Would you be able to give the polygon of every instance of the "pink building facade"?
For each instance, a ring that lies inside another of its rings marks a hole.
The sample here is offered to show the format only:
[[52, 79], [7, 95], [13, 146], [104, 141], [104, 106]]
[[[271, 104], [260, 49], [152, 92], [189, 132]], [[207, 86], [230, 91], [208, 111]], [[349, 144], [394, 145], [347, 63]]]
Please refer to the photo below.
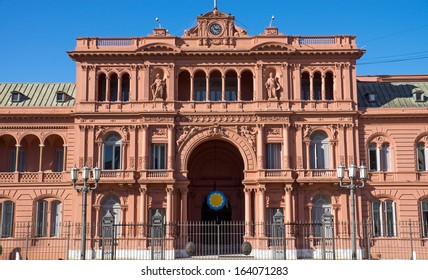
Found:
[[[13, 238], [16, 230], [14, 223], [35, 222], [34, 236], [45, 237], [59, 235], [58, 223], [81, 222], [82, 195], [73, 189], [70, 174], [71, 167], [97, 166], [102, 169], [99, 187], [88, 194], [88, 223], [94, 225], [91, 236], [99, 236], [101, 219], [110, 211], [118, 224], [147, 224], [157, 209], [162, 215], [165, 223], [236, 221], [261, 224], [271, 222], [278, 209], [286, 222], [319, 221], [325, 211], [331, 211], [337, 224], [350, 221], [349, 190], [340, 187], [336, 172], [337, 165], [365, 164], [369, 177], [364, 187], [356, 190], [356, 219], [359, 224], [366, 220], [372, 225], [374, 238], [393, 238], [398, 235], [400, 221], [418, 221], [415, 231], [422, 238], [428, 238], [428, 101], [428, 75], [356, 77], [356, 62], [365, 52], [357, 46], [355, 36], [291, 36], [280, 33], [276, 27], [267, 27], [261, 35], [251, 36], [234, 23], [234, 17], [215, 9], [197, 18], [197, 25], [176, 38], [162, 28], [155, 28], [149, 36], [128, 38], [78, 38], [75, 49], [67, 53], [76, 64], [76, 82], [44, 84], [0, 84], [0, 150], [3, 158], [0, 162], [0, 197], [1, 239]], [[206, 199], [213, 190], [221, 192], [227, 202], [221, 210], [212, 209]], [[249, 229], [245, 234], [246, 240], [264, 240]], [[349, 237], [349, 230], [336, 233]], [[361, 228], [357, 227], [357, 234], [362, 235]]]

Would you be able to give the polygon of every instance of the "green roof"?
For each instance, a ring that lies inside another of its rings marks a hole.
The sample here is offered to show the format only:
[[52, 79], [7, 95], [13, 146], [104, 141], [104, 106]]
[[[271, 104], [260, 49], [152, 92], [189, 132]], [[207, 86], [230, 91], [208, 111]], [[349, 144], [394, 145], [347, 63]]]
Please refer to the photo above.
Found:
[[[76, 87], [75, 83], [0, 83], [0, 107], [67, 107], [74, 106], [75, 100]], [[16, 93], [20, 93], [22, 97], [22, 101], [12, 101], [12, 92]], [[57, 101], [57, 92], [62, 92], [66, 94], [65, 102]]]
[[[358, 104], [359, 108], [407, 108], [428, 107], [428, 82], [363, 82], [359, 81], [357, 84], [358, 90]], [[422, 101], [416, 101], [413, 95], [417, 92], [422, 93]], [[369, 98], [370, 93], [376, 95], [375, 100], [370, 102]]]

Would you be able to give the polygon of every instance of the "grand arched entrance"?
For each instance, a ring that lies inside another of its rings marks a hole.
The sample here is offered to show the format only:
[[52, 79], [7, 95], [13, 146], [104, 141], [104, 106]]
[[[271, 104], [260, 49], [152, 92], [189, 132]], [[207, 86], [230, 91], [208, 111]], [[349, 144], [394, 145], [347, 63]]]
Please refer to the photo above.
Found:
[[[187, 169], [189, 173], [188, 177], [190, 181], [189, 192], [190, 190], [188, 217], [190, 221], [224, 222], [234, 220], [244, 220], [244, 206], [243, 187], [242, 183], [243, 177], [244, 163], [241, 155], [237, 148], [229, 142], [217, 139], [213, 139], [203, 143], [194, 149], [189, 158]], [[215, 205], [221, 197], [225, 198], [224, 206], [219, 205]], [[214, 206], [219, 206], [218, 209]]]

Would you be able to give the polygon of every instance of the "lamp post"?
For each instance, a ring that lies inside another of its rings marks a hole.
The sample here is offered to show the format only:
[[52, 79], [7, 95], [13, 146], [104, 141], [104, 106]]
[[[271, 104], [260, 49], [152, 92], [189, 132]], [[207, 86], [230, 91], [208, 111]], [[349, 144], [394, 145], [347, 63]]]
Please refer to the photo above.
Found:
[[78, 177], [79, 170], [76, 166], [71, 169], [71, 179], [73, 184], [73, 188], [79, 192], [82, 191], [82, 224], [81, 247], [81, 252], [80, 259], [85, 261], [86, 249], [86, 223], [87, 193], [91, 190], [95, 190], [98, 186], [98, 182], [100, 178], [101, 170], [99, 167], [95, 167], [92, 171], [95, 183], [94, 187], [91, 188], [88, 183], [90, 176], [90, 171], [91, 171], [89, 167], [86, 166], [82, 168], [82, 178], [84, 183], [82, 187], [77, 187], [76, 184]]
[[[347, 188], [350, 192], [350, 208], [351, 228], [352, 256], [352, 260], [357, 260], [356, 249], [356, 240], [355, 217], [355, 210], [354, 191], [358, 188], [363, 188], [367, 177], [367, 170], [366, 166], [362, 165], [358, 167], [354, 164], [348, 165], [348, 176], [350, 180], [350, 184], [347, 185], [343, 183], [345, 168], [341, 163], [337, 168], [337, 176], [340, 180], [340, 187]], [[357, 175], [357, 169], [359, 169], [359, 180], [361, 181], [361, 185], [356, 184], [355, 180], [358, 180]]]

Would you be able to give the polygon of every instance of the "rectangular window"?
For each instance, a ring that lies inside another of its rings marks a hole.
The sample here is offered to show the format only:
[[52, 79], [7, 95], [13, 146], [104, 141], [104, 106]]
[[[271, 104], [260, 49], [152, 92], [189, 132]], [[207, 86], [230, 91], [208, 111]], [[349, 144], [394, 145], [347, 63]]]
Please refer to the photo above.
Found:
[[383, 202], [377, 201], [372, 203], [372, 208], [373, 230], [373, 237], [377, 237], [382, 236], [392, 237], [396, 236], [396, 224], [395, 205], [395, 201], [387, 200]]
[[369, 153], [369, 171], [378, 171], [378, 166], [377, 153], [377, 149], [375, 145], [370, 145], [368, 153]]
[[206, 99], [206, 91], [204, 90], [196, 90], [195, 93], [195, 101], [205, 101]]
[[152, 144], [151, 155], [151, 169], [160, 170], [165, 170], [166, 168], [166, 144], [161, 143], [163, 144]]
[[103, 157], [104, 159], [103, 163], [104, 163], [103, 169], [108, 170], [112, 170], [113, 168], [113, 150], [114, 146], [112, 145], [104, 145], [104, 150], [103, 148], [104, 153]]
[[268, 143], [270, 144], [266, 144], [266, 169], [281, 169], [281, 144], [275, 143]]
[[428, 237], [428, 201], [422, 201], [421, 204], [421, 215], [422, 229], [423, 237]]
[[426, 157], [427, 151], [428, 149], [426, 149], [424, 144], [422, 143], [420, 143], [417, 148], [416, 151], [417, 161], [418, 171], [426, 171], [427, 169], [427, 155]]
[[0, 226], [1, 224], [0, 231], [0, 238], [10, 237], [12, 236], [13, 220], [14, 203], [11, 201], [5, 201], [7, 202], [0, 203]]
[[36, 236], [38, 237], [42, 237], [46, 236], [47, 218], [48, 205], [47, 201], [42, 200], [44, 201], [39, 201], [37, 202], [36, 221]]

